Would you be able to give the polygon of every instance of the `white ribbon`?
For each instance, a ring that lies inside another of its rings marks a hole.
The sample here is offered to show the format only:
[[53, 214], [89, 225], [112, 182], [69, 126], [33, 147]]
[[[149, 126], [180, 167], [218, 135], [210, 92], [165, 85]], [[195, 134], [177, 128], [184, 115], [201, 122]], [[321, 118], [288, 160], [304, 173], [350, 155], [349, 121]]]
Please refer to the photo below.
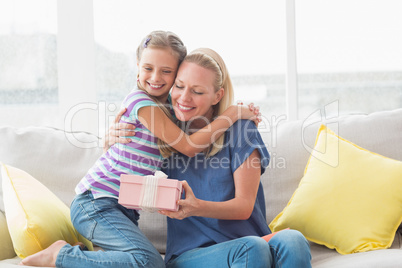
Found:
[[142, 210], [150, 212], [155, 212], [159, 209], [156, 208], [156, 204], [158, 188], [158, 183], [159, 179], [167, 179], [167, 175], [161, 171], [156, 171], [154, 175], [152, 175], [144, 176], [144, 180], [141, 192], [139, 206]]

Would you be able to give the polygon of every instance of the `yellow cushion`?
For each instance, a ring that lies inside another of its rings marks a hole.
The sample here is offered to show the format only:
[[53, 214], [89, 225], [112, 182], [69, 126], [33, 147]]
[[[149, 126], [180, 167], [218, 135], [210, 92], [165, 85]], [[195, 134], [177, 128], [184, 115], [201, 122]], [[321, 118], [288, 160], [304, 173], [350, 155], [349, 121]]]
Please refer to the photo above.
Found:
[[315, 146], [299, 185], [284, 210], [276, 216], [269, 226], [273, 232], [289, 227], [301, 231], [308, 240], [331, 248], [335, 248], [339, 253], [344, 254], [387, 248], [391, 246], [397, 229], [402, 220], [402, 162], [382, 156], [364, 149], [340, 137], [323, 125], [318, 132]]
[[79, 241], [83, 242], [89, 249], [92, 249], [92, 244], [79, 235], [72, 225], [70, 218], [69, 208], [60, 200], [45, 186], [27, 173], [19, 169], [2, 164], [3, 195], [6, 218], [8, 227], [15, 252], [20, 258], [24, 258], [46, 248], [54, 242], [58, 240], [64, 240], [71, 244], [75, 244]]

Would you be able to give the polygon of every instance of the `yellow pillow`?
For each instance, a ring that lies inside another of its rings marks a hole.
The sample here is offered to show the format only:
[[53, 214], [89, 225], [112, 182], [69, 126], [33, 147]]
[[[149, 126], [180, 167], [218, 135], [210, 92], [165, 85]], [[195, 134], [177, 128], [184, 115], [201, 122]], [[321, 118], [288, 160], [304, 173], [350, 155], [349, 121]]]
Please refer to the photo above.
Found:
[[45, 186], [27, 173], [19, 169], [2, 164], [3, 195], [5, 211], [7, 223], [15, 252], [20, 258], [24, 258], [46, 248], [54, 242], [58, 240], [64, 240], [71, 244], [81, 241], [92, 251], [92, 244], [81, 236], [74, 228], [71, 222], [70, 217], [69, 208], [60, 200]]
[[298, 230], [304, 234], [307, 239], [313, 242], [324, 245], [331, 249], [335, 248], [340, 254], [347, 254], [391, 247], [396, 231], [402, 220], [402, 162], [385, 157], [366, 150], [338, 136], [323, 125], [318, 132], [315, 146], [299, 185], [284, 210], [276, 216], [269, 226], [273, 232], [289, 227]]

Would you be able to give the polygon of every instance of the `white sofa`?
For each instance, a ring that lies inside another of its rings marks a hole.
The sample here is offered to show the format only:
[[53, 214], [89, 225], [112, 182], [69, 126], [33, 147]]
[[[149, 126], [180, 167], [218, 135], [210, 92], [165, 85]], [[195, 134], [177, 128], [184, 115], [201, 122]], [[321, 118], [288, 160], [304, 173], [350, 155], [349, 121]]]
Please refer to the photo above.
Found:
[[[272, 157], [270, 165], [261, 179], [265, 189], [268, 224], [285, 207], [298, 185], [309, 157], [309, 148], [313, 148], [317, 131], [321, 123], [326, 123], [331, 128], [338, 132], [340, 136], [366, 149], [397, 160], [402, 161], [402, 108], [392, 111], [379, 112], [367, 115], [359, 114], [336, 117], [324, 122], [319, 118], [289, 122], [281, 121], [278, 126], [271, 122], [263, 122], [259, 127], [266, 142]], [[38, 127], [16, 128], [1, 126], [0, 131], [0, 160], [4, 163], [24, 170], [42, 182], [68, 206], [74, 195], [74, 187], [103, 151], [96, 145], [99, 137], [86, 133], [67, 134], [60, 130]], [[332, 267], [402, 267], [402, 232], [399, 228], [391, 248], [347, 255], [342, 255], [333, 250], [311, 242], [312, 262], [314, 268]], [[160, 214], [142, 213], [140, 221], [140, 226], [147, 236], [161, 253], [165, 253], [166, 229], [166, 220]], [[7, 227], [2, 200], [0, 203], [0, 268], [15, 267], [19, 260], [15, 255]], [[4, 199], [0, 185], [0, 200]]]

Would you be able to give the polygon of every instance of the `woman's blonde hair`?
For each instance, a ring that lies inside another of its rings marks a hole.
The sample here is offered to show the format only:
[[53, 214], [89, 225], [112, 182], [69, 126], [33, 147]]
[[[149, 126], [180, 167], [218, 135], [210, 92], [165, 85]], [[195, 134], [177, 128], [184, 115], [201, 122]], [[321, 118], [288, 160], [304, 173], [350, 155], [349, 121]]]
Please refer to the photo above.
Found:
[[[187, 54], [187, 50], [180, 38], [175, 34], [171, 32], [167, 31], [154, 31], [144, 37], [136, 51], [137, 62], [139, 63], [141, 59], [143, 51], [148, 48], [171, 49], [175, 56], [177, 56], [179, 66]], [[162, 156], [167, 158], [174, 150], [170, 146], [160, 139], [159, 138], [157, 143]], [[169, 118], [174, 121], [171, 111], [167, 105], [161, 102], [152, 96], [149, 95], [158, 105]], [[137, 84], [138, 88], [145, 91], [138, 80]], [[137, 77], [138, 79], [139, 74], [138, 72]]]
[[[233, 102], [234, 95], [232, 83], [226, 66], [223, 60], [220, 55], [213, 50], [208, 48], [200, 48], [193, 51], [184, 58], [183, 62], [190, 62], [198, 65], [204, 68], [212, 71], [215, 74], [214, 89], [216, 93], [220, 88], [224, 88], [224, 93], [222, 98], [216, 105], [212, 106], [213, 112], [213, 119], [218, 116], [222, 114]], [[224, 141], [224, 135], [221, 135], [209, 148], [204, 151], [206, 157], [210, 157], [214, 155], [220, 151], [223, 147]], [[176, 152], [173, 148], [165, 147], [164, 150], [165, 155], [170, 156], [172, 152]]]

